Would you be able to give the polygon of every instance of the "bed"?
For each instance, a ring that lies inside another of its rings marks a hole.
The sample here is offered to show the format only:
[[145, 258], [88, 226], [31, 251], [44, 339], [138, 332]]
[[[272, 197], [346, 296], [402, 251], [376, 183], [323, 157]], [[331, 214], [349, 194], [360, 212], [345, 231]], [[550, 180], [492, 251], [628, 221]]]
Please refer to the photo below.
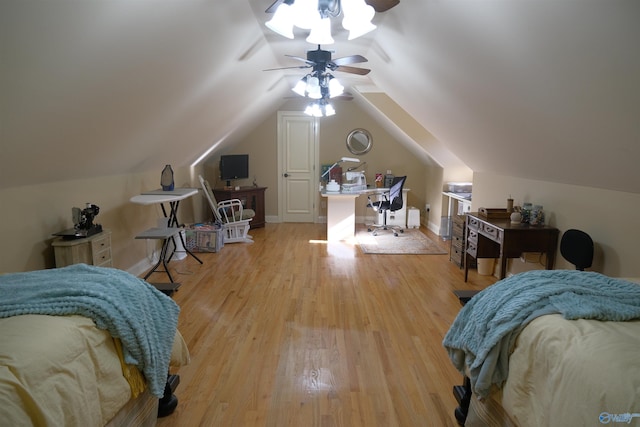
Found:
[[465, 376], [467, 388], [472, 392], [469, 408], [459, 408], [456, 415], [467, 427], [482, 426], [599, 425], [613, 423], [640, 423], [640, 364], [637, 359], [640, 348], [640, 286], [627, 280], [615, 279], [593, 272], [561, 270], [537, 270], [515, 275], [500, 281], [474, 296], [461, 310], [442, 342], [454, 366]]
[[0, 281], [0, 417], [6, 425], [63, 426], [154, 426], [158, 413], [158, 401], [165, 397], [169, 367], [183, 365], [189, 362], [188, 350], [177, 328], [179, 309], [173, 300], [141, 279], [117, 269], [77, 264], [63, 268], [2, 275]]

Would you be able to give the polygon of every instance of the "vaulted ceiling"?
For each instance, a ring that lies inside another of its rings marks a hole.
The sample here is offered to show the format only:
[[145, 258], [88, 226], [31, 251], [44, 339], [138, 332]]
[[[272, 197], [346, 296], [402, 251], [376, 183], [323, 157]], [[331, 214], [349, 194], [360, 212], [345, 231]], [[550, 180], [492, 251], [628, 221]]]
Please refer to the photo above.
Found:
[[[53, 0], [45, 1], [1, 0], [0, 9], [0, 188], [63, 180], [147, 171], [169, 162], [189, 166], [210, 149], [235, 142], [281, 106], [294, 83], [305, 74], [302, 70], [261, 71], [267, 68], [299, 65], [284, 54], [301, 56], [314, 47], [305, 42], [301, 31], [294, 41], [279, 36], [263, 26], [271, 0]], [[378, 30], [350, 42], [339, 25], [334, 28], [335, 45], [322, 46], [335, 51], [334, 57], [358, 54], [368, 57], [369, 76], [335, 73], [360, 102], [369, 104], [374, 111], [384, 111], [387, 102], [398, 106], [432, 138], [423, 146], [427, 154], [446, 168], [449, 158], [457, 158], [475, 171], [640, 193], [640, 48], [640, 2], [628, 0], [401, 0], [399, 5], [373, 18]]]

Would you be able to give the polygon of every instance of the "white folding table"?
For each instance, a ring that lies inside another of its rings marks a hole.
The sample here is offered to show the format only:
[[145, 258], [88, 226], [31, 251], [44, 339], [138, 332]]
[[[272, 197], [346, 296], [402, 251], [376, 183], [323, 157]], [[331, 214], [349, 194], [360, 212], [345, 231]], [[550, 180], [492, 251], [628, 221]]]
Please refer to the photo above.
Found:
[[[163, 214], [167, 220], [166, 227], [160, 228], [152, 228], [136, 236], [136, 239], [162, 239], [163, 243], [160, 258], [156, 264], [146, 275], [145, 279], [155, 272], [162, 262], [170, 281], [174, 283], [166, 265], [173, 255], [176, 247], [175, 238], [175, 234], [178, 234], [185, 251], [197, 261], [201, 264], [204, 263], [188, 249], [184, 241], [183, 235], [179, 231], [185, 224], [180, 224], [177, 217], [177, 213], [180, 201], [199, 193], [197, 188], [175, 188], [174, 190], [168, 191], [160, 189], [147, 192], [131, 197], [130, 201], [134, 203], [145, 205], [160, 204]], [[167, 258], [169, 240], [174, 243], [174, 249]], [[165, 206], [166, 202], [169, 206], [169, 211]]]

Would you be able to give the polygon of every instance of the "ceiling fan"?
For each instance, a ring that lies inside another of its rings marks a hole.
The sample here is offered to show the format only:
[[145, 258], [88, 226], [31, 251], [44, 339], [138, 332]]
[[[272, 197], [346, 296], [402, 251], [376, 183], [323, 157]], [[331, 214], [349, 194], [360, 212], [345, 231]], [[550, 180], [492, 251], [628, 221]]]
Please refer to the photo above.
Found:
[[286, 69], [299, 69], [312, 68], [314, 73], [316, 72], [323, 73], [327, 71], [337, 71], [361, 75], [366, 75], [372, 70], [363, 68], [349, 66], [349, 64], [363, 63], [369, 61], [361, 55], [353, 55], [340, 58], [332, 59], [330, 51], [322, 50], [319, 44], [317, 49], [307, 51], [306, 59], [301, 57], [290, 55], [285, 56], [305, 63], [305, 65], [286, 67], [274, 68], [263, 70], [268, 71]]
[[[375, 11], [379, 13], [387, 10], [399, 4], [400, 0], [365, 0], [365, 3], [373, 7]], [[274, 13], [278, 6], [286, 0], [275, 0], [273, 4], [268, 7], [265, 12], [268, 13]], [[335, 4], [339, 3], [339, 0], [320, 0], [324, 2], [322, 3], [327, 3], [327, 7], [330, 9], [335, 9]]]

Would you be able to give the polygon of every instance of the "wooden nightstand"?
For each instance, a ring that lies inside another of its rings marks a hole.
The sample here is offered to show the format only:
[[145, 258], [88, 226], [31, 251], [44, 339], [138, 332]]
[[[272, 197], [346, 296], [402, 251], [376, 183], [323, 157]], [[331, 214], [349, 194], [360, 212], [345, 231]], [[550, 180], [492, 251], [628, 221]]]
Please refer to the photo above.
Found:
[[87, 238], [71, 239], [56, 238], [52, 243], [54, 250], [56, 267], [63, 267], [74, 264], [81, 263], [103, 267], [112, 267], [111, 240], [111, 234], [110, 230], [104, 230]]

